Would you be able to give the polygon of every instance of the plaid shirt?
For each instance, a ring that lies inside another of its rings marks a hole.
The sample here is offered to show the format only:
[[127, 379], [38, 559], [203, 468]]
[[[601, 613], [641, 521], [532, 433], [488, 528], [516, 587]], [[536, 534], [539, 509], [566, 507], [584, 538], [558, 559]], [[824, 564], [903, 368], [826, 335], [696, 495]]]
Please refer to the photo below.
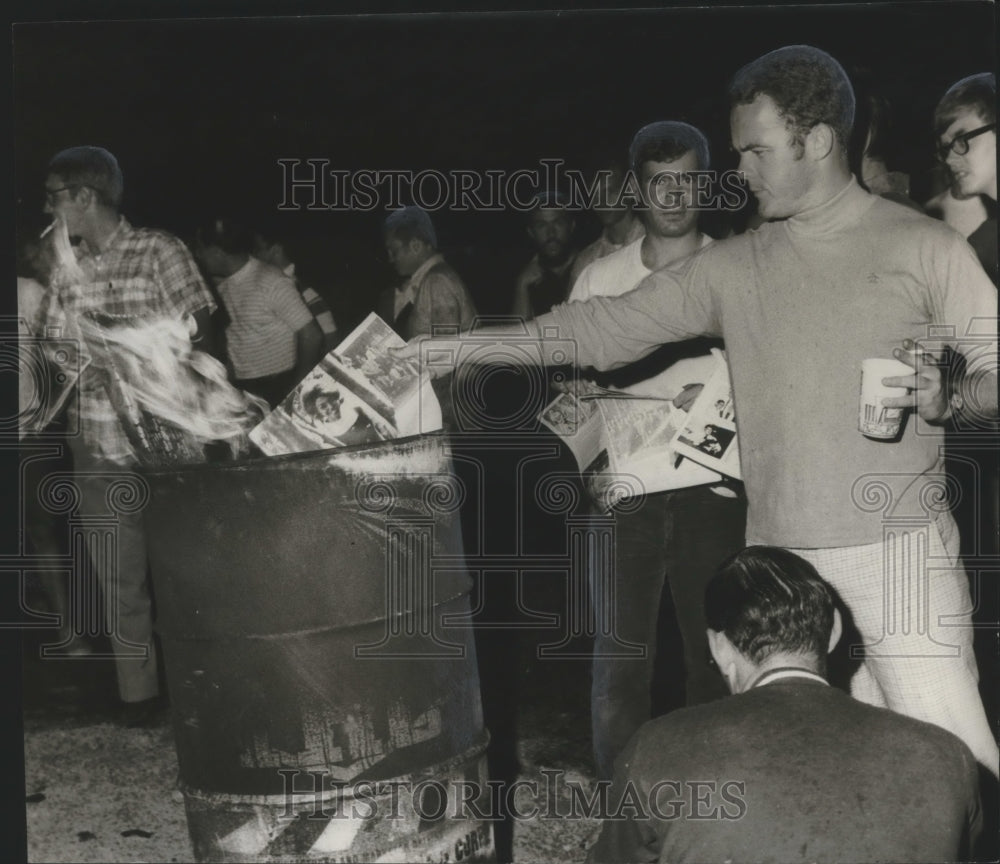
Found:
[[[54, 291], [46, 317], [47, 326], [63, 328], [63, 336], [73, 337], [75, 317], [92, 311], [111, 316], [151, 318], [166, 317], [180, 318], [203, 309], [214, 310], [216, 306], [189, 251], [181, 241], [166, 232], [144, 228], [135, 229], [123, 218], [99, 254], [92, 254], [83, 243], [76, 257], [91, 281]], [[123, 465], [136, 465], [137, 457], [112, 405], [99, 370], [90, 364], [80, 376], [78, 402], [71, 401], [69, 409], [70, 423], [78, 417], [80, 433], [87, 450], [97, 458]]]

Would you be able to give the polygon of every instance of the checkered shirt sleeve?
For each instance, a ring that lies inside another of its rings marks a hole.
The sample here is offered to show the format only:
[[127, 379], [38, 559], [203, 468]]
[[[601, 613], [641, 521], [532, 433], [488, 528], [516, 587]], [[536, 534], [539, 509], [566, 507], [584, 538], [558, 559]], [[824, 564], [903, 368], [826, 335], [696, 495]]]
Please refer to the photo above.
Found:
[[[181, 317], [206, 309], [210, 312], [217, 308], [189, 251], [181, 241], [166, 232], [148, 229], [133, 229], [124, 221], [100, 256], [82, 255], [80, 261], [93, 281], [62, 290], [60, 298], [63, 308], [70, 317], [91, 313], [127, 318]], [[124, 465], [135, 465], [136, 456], [109, 398], [101, 371], [90, 366], [81, 375], [78, 400], [69, 404], [70, 423], [76, 420], [87, 449], [99, 460]]]

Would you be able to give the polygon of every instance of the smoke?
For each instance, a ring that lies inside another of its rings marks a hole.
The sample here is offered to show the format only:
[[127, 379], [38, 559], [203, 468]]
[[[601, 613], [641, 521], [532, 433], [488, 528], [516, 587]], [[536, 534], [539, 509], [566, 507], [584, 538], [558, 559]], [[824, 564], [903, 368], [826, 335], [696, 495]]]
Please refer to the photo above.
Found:
[[49, 281], [52, 288], [52, 320], [64, 324], [64, 336], [80, 343], [82, 361], [90, 360], [108, 373], [108, 384], [116, 409], [127, 427], [142, 423], [136, 411], [143, 412], [176, 428], [201, 443], [226, 442], [235, 457], [249, 452], [248, 432], [270, 411], [264, 401], [231, 385], [223, 364], [205, 352], [195, 350], [191, 340], [197, 329], [194, 319], [116, 317], [104, 315], [67, 315], [58, 301], [59, 293], [79, 291], [79, 286], [92, 281], [92, 276], [74, 254], [65, 220], [57, 217], [43, 235], [43, 242], [50, 241], [53, 260]]
[[235, 457], [249, 449], [247, 434], [270, 410], [266, 402], [231, 385], [222, 362], [192, 347], [190, 332], [194, 320], [183, 321], [169, 318], [105, 320], [84, 317], [79, 320], [81, 331], [97, 363], [111, 372], [128, 402], [204, 442], [227, 441]]

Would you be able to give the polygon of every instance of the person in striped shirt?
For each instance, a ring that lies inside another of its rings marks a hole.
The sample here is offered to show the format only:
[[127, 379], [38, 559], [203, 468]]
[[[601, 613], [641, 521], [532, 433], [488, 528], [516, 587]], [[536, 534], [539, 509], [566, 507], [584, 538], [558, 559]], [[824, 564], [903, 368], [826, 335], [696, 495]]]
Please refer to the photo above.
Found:
[[339, 340], [335, 319], [325, 299], [318, 292], [303, 281], [297, 271], [293, 243], [281, 230], [265, 224], [255, 231], [253, 256], [282, 270], [284, 274], [295, 281], [296, 287], [323, 333], [323, 346], [322, 351], [324, 355], [334, 348]]
[[215, 218], [198, 229], [196, 250], [201, 263], [212, 278], [218, 280], [216, 287], [230, 319], [226, 329], [227, 361], [235, 385], [266, 400], [272, 407], [276, 406], [322, 358], [323, 334], [295, 286], [294, 281], [277, 268], [252, 256], [253, 235], [246, 227], [229, 218]]

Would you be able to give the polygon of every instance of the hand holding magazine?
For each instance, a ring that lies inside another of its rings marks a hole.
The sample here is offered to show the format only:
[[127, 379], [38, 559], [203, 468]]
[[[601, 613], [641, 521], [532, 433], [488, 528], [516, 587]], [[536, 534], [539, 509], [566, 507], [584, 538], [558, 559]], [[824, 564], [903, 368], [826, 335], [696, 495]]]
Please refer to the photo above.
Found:
[[722, 479], [718, 469], [689, 458], [680, 458], [673, 443], [689, 419], [688, 413], [674, 406], [672, 400], [686, 385], [696, 380], [712, 381], [719, 365], [725, 370], [725, 359], [722, 353], [681, 361], [653, 382], [639, 385], [638, 392], [607, 390], [590, 384], [568, 389], [547, 406], [540, 418], [543, 424], [561, 436], [575, 457], [592, 497], [607, 509], [620, 500], [634, 495], [717, 482]]
[[440, 407], [427, 376], [421, 374], [415, 363], [395, 357], [387, 349], [404, 346], [404, 341], [380, 318], [373, 312], [310, 372], [282, 402], [250, 433], [250, 438], [267, 456], [349, 446], [439, 430], [442, 425]]

